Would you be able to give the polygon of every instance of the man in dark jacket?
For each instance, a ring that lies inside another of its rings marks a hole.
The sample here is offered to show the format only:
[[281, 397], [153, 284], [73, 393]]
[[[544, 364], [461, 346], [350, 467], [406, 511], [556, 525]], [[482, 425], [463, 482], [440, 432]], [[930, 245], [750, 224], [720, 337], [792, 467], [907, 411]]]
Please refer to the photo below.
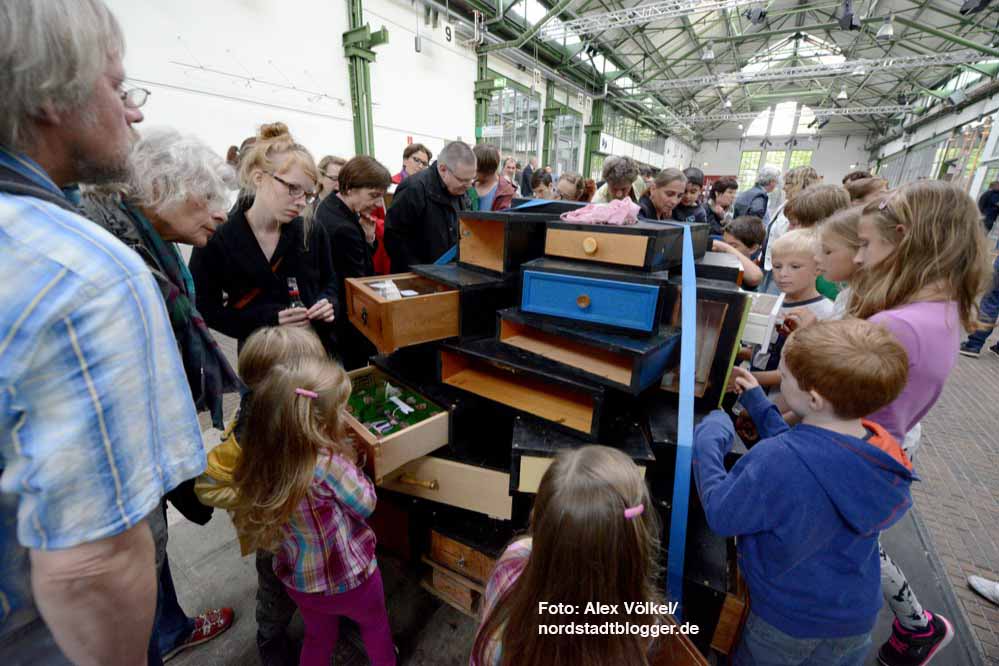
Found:
[[520, 192], [523, 197], [532, 198], [533, 196], [533, 190], [531, 186], [531, 181], [534, 171], [537, 167], [537, 157], [532, 157], [521, 173], [520, 184]]
[[769, 201], [769, 195], [778, 185], [781, 176], [779, 168], [767, 165], [760, 170], [755, 186], [739, 194], [734, 204], [734, 216], [739, 217], [748, 215], [758, 217], [763, 220], [767, 221], [767, 209]]
[[398, 186], [386, 218], [384, 239], [394, 273], [408, 271], [411, 265], [432, 263], [457, 243], [458, 212], [468, 207], [463, 205], [467, 191], [476, 176], [476, 159], [471, 149], [463, 142], [452, 142], [446, 146], [432, 166], [405, 180]]
[[980, 197], [978, 201], [978, 207], [983, 216], [983, 219], [987, 232], [991, 232], [996, 219], [999, 214], [999, 181], [995, 181], [990, 184], [988, 188]]

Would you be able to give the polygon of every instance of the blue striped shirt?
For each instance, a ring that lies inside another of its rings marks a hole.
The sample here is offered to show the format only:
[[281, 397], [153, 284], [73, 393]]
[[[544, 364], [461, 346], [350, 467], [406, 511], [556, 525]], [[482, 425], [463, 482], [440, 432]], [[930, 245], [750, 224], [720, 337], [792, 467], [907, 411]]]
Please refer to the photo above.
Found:
[[[141, 258], [94, 223], [53, 204], [33, 198], [0, 194], [0, 475], [0, 638], [37, 617], [31, 598], [26, 549], [62, 549], [120, 534], [132, 527], [158, 506], [163, 495], [182, 481], [200, 474], [206, 465], [200, 427], [160, 290]], [[0, 159], [54, 192], [59, 192], [36, 163], [0, 150]]]

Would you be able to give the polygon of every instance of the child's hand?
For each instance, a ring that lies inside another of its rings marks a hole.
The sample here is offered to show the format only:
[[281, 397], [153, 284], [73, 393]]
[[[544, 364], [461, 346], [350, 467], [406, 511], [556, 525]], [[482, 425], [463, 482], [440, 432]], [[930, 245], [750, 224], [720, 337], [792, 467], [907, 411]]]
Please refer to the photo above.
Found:
[[786, 315], [785, 324], [789, 329], [788, 333], [799, 328], [805, 328], [815, 323], [817, 319], [815, 312], [806, 307], [801, 307], [790, 310]]
[[735, 386], [735, 392], [740, 395], [745, 392], [760, 386], [758, 380], [754, 377], [752, 373], [740, 367], [733, 367], [732, 372], [732, 380]]

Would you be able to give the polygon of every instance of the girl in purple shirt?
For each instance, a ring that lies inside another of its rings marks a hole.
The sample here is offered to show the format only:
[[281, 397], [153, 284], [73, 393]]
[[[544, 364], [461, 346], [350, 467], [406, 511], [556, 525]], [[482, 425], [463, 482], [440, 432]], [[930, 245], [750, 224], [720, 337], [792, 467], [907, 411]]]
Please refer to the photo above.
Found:
[[[963, 328], [969, 331], [975, 329], [976, 300], [990, 271], [986, 241], [975, 202], [961, 190], [943, 181], [919, 181], [905, 186], [866, 206], [858, 226], [859, 248], [854, 260], [861, 268], [849, 307], [849, 315], [880, 323], [889, 329], [905, 348], [909, 358], [909, 382], [897, 399], [869, 417], [901, 442], [938, 399], [948, 376], [955, 364]], [[878, 661], [887, 666], [921, 666], [928, 663], [954, 635], [948, 620], [922, 609], [899, 569], [882, 550], [882, 580], [884, 593], [896, 617], [890, 640], [881, 647]]]

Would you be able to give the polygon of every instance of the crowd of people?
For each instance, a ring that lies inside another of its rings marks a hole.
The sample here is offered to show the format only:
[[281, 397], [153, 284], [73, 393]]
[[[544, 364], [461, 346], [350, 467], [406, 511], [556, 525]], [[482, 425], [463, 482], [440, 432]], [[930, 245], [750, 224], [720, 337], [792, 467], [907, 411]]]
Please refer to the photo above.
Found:
[[[908, 510], [921, 420], [937, 401], [958, 354], [980, 354], [999, 313], [999, 259], [990, 272], [985, 232], [999, 211], [998, 183], [978, 203], [949, 183], [922, 180], [889, 191], [887, 181], [859, 171], [832, 185], [811, 167], [761, 169], [753, 186], [741, 192], [733, 177], [708, 182], [700, 168], [652, 170], [625, 156], [606, 159], [600, 182], [503, 157], [493, 145], [448, 142], [437, 156], [419, 142], [406, 146], [397, 175], [369, 156], [314, 158], [282, 122], [267, 124], [223, 158], [198, 139], [173, 129], [137, 129], [149, 91], [126, 82], [121, 28], [101, 0], [11, 0], [0, 13], [0, 220], [0, 500], [4, 517], [0, 557], [0, 664], [158, 664], [229, 629], [235, 619], [231, 608], [211, 608], [191, 617], [179, 605], [167, 554], [166, 502], [202, 526], [217, 507], [231, 512], [242, 552], [257, 559], [257, 647], [264, 664], [329, 664], [343, 616], [354, 620], [375, 666], [397, 663], [369, 517], [377, 500], [363, 457], [344, 434], [343, 415], [352, 386], [344, 370], [364, 366], [374, 349], [347, 321], [345, 281], [435, 262], [455, 245], [459, 212], [505, 210], [520, 196], [595, 204], [631, 198], [645, 220], [709, 224], [714, 249], [740, 258], [746, 289], [783, 293], [783, 324], [771, 343], [741, 350], [731, 385], [743, 414], [711, 413], [695, 431], [694, 474], [710, 527], [719, 534], [735, 537], [752, 605], [734, 657], [736, 664], [862, 664], [883, 594], [895, 616], [891, 638], [877, 652], [886, 666], [927, 664], [954, 635], [949, 620], [926, 608], [877, 538]], [[589, 446], [559, 455], [540, 481], [528, 532], [508, 546], [490, 578], [471, 664], [641, 664], [676, 645], [653, 631], [672, 620], [624, 604], [661, 601], [660, 526], [639, 469], [619, 450]], [[539, 614], [539, 602], [614, 605], [614, 619], [647, 629], [639, 635], [543, 636], [539, 625], [569, 621]], [[225, 439], [206, 456], [198, 416], [203, 410]], [[731, 471], [722, 464], [737, 430], [752, 448]], [[223, 355], [211, 330], [238, 340], [238, 370]], [[301, 651], [285, 635], [297, 609], [307, 627]], [[226, 428], [221, 404], [227, 392], [241, 395], [237, 416]], [[979, 577], [974, 588], [997, 601], [999, 586]], [[194, 247], [187, 263], [176, 244]]]

